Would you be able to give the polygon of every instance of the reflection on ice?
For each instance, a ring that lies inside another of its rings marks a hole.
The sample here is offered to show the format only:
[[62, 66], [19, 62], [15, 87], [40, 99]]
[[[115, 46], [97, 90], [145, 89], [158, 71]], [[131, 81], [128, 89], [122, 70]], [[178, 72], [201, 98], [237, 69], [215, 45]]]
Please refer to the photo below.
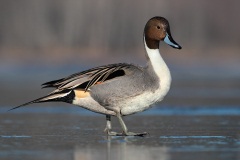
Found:
[[31, 136], [23, 135], [0, 135], [1, 138], [31, 138]]
[[225, 136], [160, 136], [160, 138], [172, 138], [177, 139], [190, 138], [194, 138], [205, 139], [214, 138], [218, 138], [219, 140], [219, 138], [223, 139], [227, 137]]
[[163, 160], [169, 160], [170, 156], [168, 152], [170, 150], [166, 147], [162, 147], [164, 146], [158, 147], [149, 146], [141, 145], [137, 145], [131, 144], [131, 141], [134, 141], [134, 138], [129, 137], [123, 138], [114, 138], [106, 140], [106, 144], [104, 148], [93, 147], [93, 148], [89, 146], [85, 148], [77, 147], [75, 148], [74, 155], [74, 160], [90, 160], [101, 159], [112, 160], [110, 159], [119, 160], [156, 160], [154, 159]]

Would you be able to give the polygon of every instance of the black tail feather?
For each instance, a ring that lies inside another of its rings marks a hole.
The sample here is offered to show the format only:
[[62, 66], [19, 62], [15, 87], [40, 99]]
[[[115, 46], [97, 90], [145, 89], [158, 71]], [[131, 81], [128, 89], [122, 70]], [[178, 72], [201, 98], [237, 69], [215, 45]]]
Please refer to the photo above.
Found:
[[[75, 97], [75, 95], [73, 91], [69, 90], [65, 90], [55, 93], [53, 93], [48, 95], [34, 100], [23, 104], [15, 107], [11, 109], [7, 110], [10, 111], [24, 106], [35, 103], [50, 102], [59, 101], [68, 103], [72, 103], [72, 102]], [[62, 95], [62, 94], [66, 94], [67, 95]]]
[[18, 108], [28, 105], [33, 103], [37, 103], [33, 101], [30, 102], [28, 102], [24, 104], [17, 106], [8, 110], [9, 111], [11, 111]]
[[46, 96], [45, 96], [34, 100], [23, 104], [12, 108], [7, 111], [9, 111], [22, 107], [30, 104], [37, 103], [48, 102], [51, 100], [41, 100], [43, 99], [49, 96], [50, 95]]

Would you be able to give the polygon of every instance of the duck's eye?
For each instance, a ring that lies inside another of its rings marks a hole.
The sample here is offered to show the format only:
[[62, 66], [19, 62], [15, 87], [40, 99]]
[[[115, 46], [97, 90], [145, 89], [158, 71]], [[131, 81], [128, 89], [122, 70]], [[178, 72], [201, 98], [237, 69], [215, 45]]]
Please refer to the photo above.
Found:
[[160, 29], [160, 26], [157, 26], [157, 29]]

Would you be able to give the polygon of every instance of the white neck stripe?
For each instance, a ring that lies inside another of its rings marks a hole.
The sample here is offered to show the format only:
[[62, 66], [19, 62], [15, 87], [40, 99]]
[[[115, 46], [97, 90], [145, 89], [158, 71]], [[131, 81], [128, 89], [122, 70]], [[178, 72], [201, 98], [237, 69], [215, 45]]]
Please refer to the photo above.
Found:
[[154, 70], [157, 75], [160, 76], [163, 70], [167, 69], [168, 70], [167, 66], [162, 57], [160, 53], [159, 49], [152, 49], [148, 48], [148, 47], [145, 40], [145, 35], [144, 37], [144, 43], [147, 54]]

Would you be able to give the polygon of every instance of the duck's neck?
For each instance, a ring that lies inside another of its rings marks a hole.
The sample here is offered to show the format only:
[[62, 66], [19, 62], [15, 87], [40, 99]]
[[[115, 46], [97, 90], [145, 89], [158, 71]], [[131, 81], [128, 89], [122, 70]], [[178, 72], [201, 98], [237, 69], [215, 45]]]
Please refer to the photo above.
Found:
[[161, 76], [161, 78], [167, 76], [165, 75], [166, 73], [168, 77], [169, 75], [170, 77], [170, 73], [169, 70], [160, 53], [159, 48], [160, 47], [158, 47], [154, 49], [149, 48], [145, 39], [145, 35], [144, 38], [144, 45], [145, 47], [148, 61], [147, 66], [148, 68], [153, 70], [156, 75], [160, 78]]

